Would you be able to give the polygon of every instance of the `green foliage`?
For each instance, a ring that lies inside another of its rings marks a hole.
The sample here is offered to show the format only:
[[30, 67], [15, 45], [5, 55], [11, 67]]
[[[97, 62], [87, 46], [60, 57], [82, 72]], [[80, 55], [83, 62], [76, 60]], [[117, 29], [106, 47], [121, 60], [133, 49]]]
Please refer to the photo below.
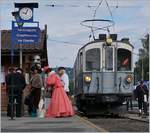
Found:
[[142, 79], [142, 64], [143, 66], [143, 80], [149, 80], [149, 34], [148, 34], [143, 38], [141, 40], [143, 48], [139, 49], [139, 59], [135, 64], [136, 66], [134, 70], [135, 74], [135, 78], [136, 78], [135, 80], [137, 81]]
[[70, 80], [69, 85], [70, 94], [72, 95], [73, 93], [73, 89], [74, 91], [73, 86], [73, 80]]

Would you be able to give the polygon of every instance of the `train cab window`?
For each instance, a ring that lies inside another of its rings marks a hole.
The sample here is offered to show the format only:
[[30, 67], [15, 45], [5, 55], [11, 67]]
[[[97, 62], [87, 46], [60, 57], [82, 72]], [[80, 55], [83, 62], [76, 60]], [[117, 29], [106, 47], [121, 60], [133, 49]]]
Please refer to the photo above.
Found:
[[84, 68], [83, 67], [83, 54], [84, 53], [80, 52], [80, 69]]
[[105, 52], [105, 70], [113, 70], [113, 48], [111, 47], [106, 47]]
[[118, 60], [117, 64], [117, 67], [118, 71], [130, 71], [131, 69], [131, 51], [124, 49], [118, 49], [118, 50], [117, 54], [118, 58], [117, 62]]
[[95, 70], [96, 71], [100, 71], [100, 49], [98, 48], [93, 48], [95, 49], [91, 49], [86, 52], [86, 70], [89, 71]]

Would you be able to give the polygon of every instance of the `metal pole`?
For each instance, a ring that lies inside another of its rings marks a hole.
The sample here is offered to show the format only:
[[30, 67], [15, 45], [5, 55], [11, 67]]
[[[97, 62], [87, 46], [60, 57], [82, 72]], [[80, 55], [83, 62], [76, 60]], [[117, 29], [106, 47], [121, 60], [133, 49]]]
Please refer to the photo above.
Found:
[[22, 45], [20, 45], [20, 68], [22, 68], [22, 61], [23, 63], [22, 59], [23, 61], [23, 56]]
[[[12, 100], [11, 101], [11, 103], [9, 103], [9, 107], [11, 104], [11, 120], [14, 120], [13, 116], [14, 114], [14, 107], [13, 100], [14, 94], [14, 90], [13, 86], [14, 88], [13, 83], [13, 78], [11, 75], [11, 83], [10, 87], [11, 91], [11, 95], [12, 96], [8, 95], [10, 97], [8, 98]], [[11, 40], [11, 67], [13, 67], [13, 62], [14, 50], [14, 46], [13, 37]], [[12, 28], [13, 30], [14, 23], [12, 20]], [[9, 101], [10, 101], [10, 100], [9, 100]]]
[[142, 57], [142, 80], [144, 80], [144, 76], [143, 63], [143, 55]]

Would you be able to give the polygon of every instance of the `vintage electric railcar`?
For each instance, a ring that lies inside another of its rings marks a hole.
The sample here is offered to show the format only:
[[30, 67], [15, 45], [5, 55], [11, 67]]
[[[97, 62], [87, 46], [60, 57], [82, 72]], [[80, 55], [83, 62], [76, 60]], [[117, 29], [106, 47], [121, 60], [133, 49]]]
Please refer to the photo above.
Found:
[[74, 89], [75, 99], [78, 110], [86, 112], [90, 110], [91, 108], [93, 109], [99, 107], [100, 109], [101, 110], [106, 111], [109, 107], [109, 109], [118, 107], [123, 105], [123, 103], [127, 98], [131, 98], [132, 97], [133, 75], [133, 57], [132, 55], [133, 51], [133, 47], [130, 43], [128, 38], [124, 38], [118, 41], [117, 39], [117, 35], [115, 34], [111, 34], [112, 42], [110, 46], [106, 42], [106, 35], [102, 34], [100, 34], [98, 39], [88, 43], [81, 48], [78, 52], [75, 62], [74, 67]]

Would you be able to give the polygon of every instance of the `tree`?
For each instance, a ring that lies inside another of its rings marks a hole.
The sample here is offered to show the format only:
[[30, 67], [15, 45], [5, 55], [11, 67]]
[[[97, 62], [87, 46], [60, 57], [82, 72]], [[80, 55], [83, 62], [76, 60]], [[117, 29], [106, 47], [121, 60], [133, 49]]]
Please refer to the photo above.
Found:
[[142, 44], [142, 48], [139, 49], [139, 58], [137, 62], [135, 63], [135, 67], [136, 66], [134, 70], [135, 74], [135, 78], [136, 76], [135, 80], [137, 81], [142, 79], [143, 77], [143, 80], [149, 80], [149, 34], [146, 34], [141, 40]]

